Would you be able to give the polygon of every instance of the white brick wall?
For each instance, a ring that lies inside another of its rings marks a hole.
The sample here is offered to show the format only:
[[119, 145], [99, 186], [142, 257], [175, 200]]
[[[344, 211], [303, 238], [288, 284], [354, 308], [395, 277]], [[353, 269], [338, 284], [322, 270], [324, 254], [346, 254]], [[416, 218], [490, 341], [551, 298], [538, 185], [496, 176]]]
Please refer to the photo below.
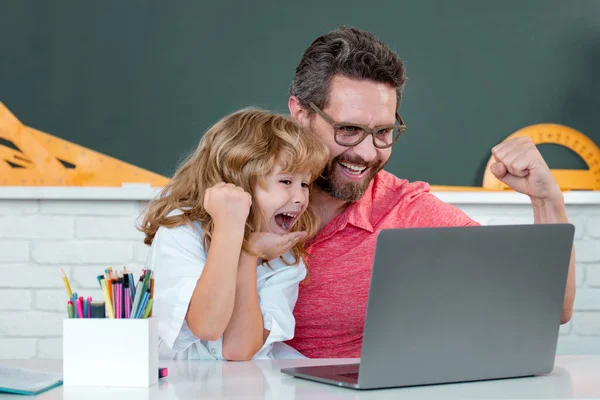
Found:
[[[2, 239], [4, 240], [0, 240], [0, 263], [21, 262], [25, 262], [29, 260], [30, 249], [30, 245], [28, 241], [24, 241], [6, 240]], [[3, 226], [0, 226], [0, 230], [2, 230]]]
[[29, 338], [25, 339], [17, 338], [3, 338], [0, 341], [0, 359], [24, 359], [35, 358], [37, 354], [36, 347], [36, 343], [38, 339]]
[[62, 321], [66, 314], [66, 294], [61, 277], [61, 268], [68, 276], [73, 290], [86, 297], [103, 298], [96, 277], [108, 266], [118, 267], [127, 266], [138, 276], [144, 264], [148, 246], [143, 245], [143, 234], [134, 228], [144, 202], [135, 200], [6, 200], [0, 198], [0, 283], [0, 359], [43, 358], [62, 358]]
[[[143, 235], [133, 227], [145, 202], [139, 200], [9, 200], [0, 198], [0, 296], [0, 359], [29, 358], [62, 358], [62, 320], [66, 314], [66, 296], [60, 274], [61, 268], [68, 274], [73, 290], [85, 296], [102, 297], [95, 277], [108, 266], [121, 267], [125, 265], [138, 276], [145, 262], [148, 250], [142, 241]], [[575, 305], [575, 313], [571, 322], [560, 327], [559, 354], [600, 354], [600, 204], [594, 205], [567, 205], [570, 221], [576, 226], [577, 282], [578, 290]], [[530, 206], [521, 204], [456, 204], [481, 224], [510, 224], [531, 223], [533, 219]]]

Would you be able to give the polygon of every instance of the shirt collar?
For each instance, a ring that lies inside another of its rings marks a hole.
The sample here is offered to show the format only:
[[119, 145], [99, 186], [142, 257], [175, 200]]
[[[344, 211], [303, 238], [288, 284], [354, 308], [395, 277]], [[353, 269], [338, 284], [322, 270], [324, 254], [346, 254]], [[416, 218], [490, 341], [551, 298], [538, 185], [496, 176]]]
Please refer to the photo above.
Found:
[[371, 180], [371, 181], [367, 189], [360, 199], [350, 204], [344, 212], [344, 221], [357, 227], [366, 230], [370, 232], [374, 231], [371, 220], [371, 217], [373, 205], [373, 186], [376, 178]]
[[318, 232], [316, 236], [308, 242], [308, 247], [312, 246], [329, 238], [337, 232], [342, 230], [349, 224], [372, 233], [374, 230], [371, 222], [371, 218], [373, 201], [373, 188], [374, 182], [377, 178], [377, 175], [370, 183], [366, 191], [360, 199], [350, 204], [341, 214], [337, 216]]

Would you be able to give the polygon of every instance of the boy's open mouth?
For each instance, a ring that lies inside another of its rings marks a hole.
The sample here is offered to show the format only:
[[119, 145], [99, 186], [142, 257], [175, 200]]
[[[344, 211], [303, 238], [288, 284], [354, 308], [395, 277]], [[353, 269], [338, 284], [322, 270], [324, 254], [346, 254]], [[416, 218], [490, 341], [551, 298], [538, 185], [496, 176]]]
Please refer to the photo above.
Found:
[[274, 219], [277, 225], [283, 229], [287, 231], [288, 230], [292, 227], [298, 215], [297, 213], [291, 212], [283, 212], [285, 213], [280, 213], [275, 215]]

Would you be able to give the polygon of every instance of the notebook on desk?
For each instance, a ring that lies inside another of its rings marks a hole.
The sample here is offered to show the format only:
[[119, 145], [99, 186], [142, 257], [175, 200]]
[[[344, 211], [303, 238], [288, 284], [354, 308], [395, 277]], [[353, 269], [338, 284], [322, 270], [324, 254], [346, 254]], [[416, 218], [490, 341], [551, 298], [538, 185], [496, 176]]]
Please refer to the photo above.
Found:
[[11, 367], [4, 365], [0, 365], [0, 393], [9, 393], [29, 395], [36, 395], [58, 386], [60, 386], [63, 382], [61, 374], [57, 374], [28, 369]]

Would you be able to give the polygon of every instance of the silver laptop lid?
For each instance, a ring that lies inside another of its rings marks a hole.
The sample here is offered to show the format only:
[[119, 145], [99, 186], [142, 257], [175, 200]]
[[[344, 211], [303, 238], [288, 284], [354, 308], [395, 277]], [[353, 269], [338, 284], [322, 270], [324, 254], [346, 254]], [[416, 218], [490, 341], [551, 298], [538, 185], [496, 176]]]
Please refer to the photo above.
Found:
[[554, 361], [564, 294], [574, 232], [572, 224], [493, 226], [452, 228], [383, 230], [378, 235], [368, 304], [358, 384], [363, 388], [414, 385], [532, 375], [550, 372]]

